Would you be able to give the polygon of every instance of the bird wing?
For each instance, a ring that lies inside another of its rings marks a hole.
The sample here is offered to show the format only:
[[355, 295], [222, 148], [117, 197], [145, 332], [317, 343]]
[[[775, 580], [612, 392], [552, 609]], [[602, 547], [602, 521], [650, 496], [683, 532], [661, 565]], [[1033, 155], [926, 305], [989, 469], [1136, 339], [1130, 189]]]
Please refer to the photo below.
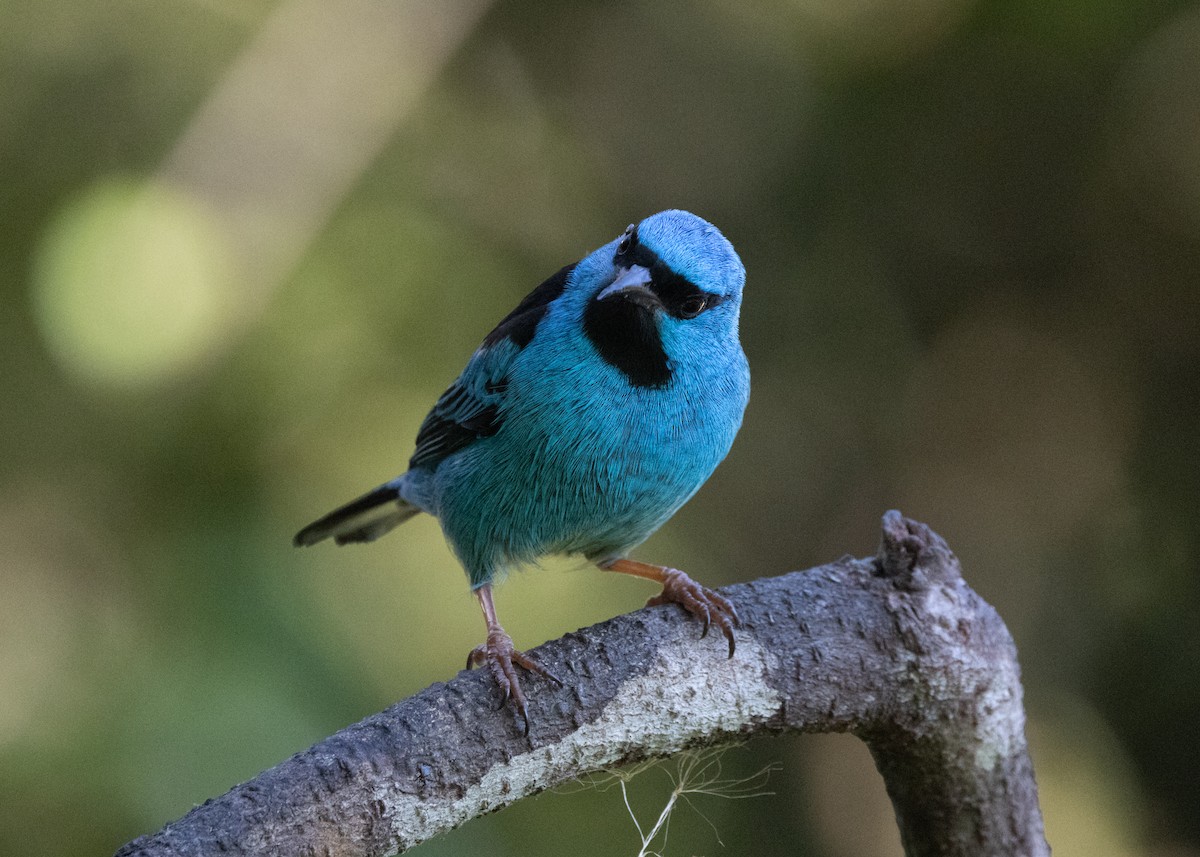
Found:
[[409, 462], [409, 468], [434, 467], [446, 457], [479, 439], [497, 433], [502, 423], [500, 410], [506, 385], [504, 374], [510, 361], [517, 351], [510, 347], [481, 347], [475, 354], [462, 374], [439, 398], [421, 425], [416, 440], [416, 448]]
[[528, 295], [490, 332], [458, 378], [439, 398], [421, 425], [416, 440], [416, 446], [408, 468], [433, 468], [445, 458], [478, 440], [496, 434], [503, 422], [503, 405], [508, 385], [507, 373], [512, 361], [532, 339], [538, 325], [552, 301], [562, 294], [574, 265], [568, 265], [546, 280]]

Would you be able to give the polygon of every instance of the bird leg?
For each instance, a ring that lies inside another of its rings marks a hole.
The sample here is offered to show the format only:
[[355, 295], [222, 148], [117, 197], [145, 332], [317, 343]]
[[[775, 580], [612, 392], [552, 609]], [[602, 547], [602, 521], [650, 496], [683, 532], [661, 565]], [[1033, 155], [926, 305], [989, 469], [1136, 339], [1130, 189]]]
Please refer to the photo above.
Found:
[[550, 679], [562, 687], [563, 682], [554, 674], [524, 653], [514, 648], [511, 638], [500, 625], [497, 618], [490, 585], [486, 585], [474, 591], [480, 604], [487, 627], [486, 642], [471, 651], [467, 659], [467, 669], [487, 663], [495, 680], [503, 692], [502, 705], [511, 698], [524, 723], [524, 735], [529, 734], [529, 720], [526, 709], [526, 704], [514, 664]]
[[711, 624], [716, 624], [728, 641], [729, 657], [733, 657], [735, 649], [733, 628], [741, 624], [735, 609], [730, 601], [712, 590], [697, 583], [682, 571], [628, 559], [615, 559], [598, 563], [601, 569], [640, 577], [661, 583], [663, 587], [662, 593], [647, 600], [647, 607], [667, 603], [676, 603], [703, 620], [702, 638], [707, 635]]

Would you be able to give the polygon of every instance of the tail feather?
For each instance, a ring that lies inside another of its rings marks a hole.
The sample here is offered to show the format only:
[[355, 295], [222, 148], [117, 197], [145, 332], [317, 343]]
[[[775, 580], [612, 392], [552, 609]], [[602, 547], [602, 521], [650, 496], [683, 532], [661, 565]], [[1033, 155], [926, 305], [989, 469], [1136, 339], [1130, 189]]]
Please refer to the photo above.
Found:
[[307, 546], [315, 544], [331, 536], [337, 544], [373, 541], [418, 513], [420, 509], [401, 498], [398, 488], [388, 483], [340, 507], [300, 530], [293, 539], [296, 546]]

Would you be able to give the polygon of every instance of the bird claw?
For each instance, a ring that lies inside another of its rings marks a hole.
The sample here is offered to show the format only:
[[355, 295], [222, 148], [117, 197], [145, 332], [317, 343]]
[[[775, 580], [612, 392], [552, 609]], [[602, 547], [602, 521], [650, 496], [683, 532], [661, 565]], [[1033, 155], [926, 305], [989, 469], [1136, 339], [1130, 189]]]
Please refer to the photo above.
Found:
[[486, 642], [471, 651], [467, 659], [467, 669], [486, 664], [502, 693], [502, 699], [496, 710], [503, 708], [511, 699], [523, 723], [523, 732], [527, 737], [530, 726], [525, 699], [515, 666], [549, 679], [563, 687], [563, 682], [558, 676], [524, 653], [515, 648], [509, 635], [500, 627], [490, 628]]
[[716, 625], [728, 642], [729, 658], [733, 657], [735, 650], [733, 628], [740, 626], [741, 622], [732, 603], [718, 593], [696, 582], [683, 572], [676, 569], [665, 568], [664, 572], [663, 591], [647, 601], [647, 606], [655, 606], [668, 603], [676, 603], [703, 621], [702, 639], [707, 636], [711, 626]]

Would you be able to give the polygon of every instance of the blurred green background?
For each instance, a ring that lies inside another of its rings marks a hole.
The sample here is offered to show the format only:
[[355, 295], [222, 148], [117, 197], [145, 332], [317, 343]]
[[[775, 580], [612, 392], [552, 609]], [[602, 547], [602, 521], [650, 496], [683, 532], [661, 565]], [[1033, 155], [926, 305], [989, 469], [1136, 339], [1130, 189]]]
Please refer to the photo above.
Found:
[[[432, 519], [418, 520], [372, 548], [292, 550], [297, 527], [404, 468], [419, 421], [489, 328], [546, 275], [663, 207], [688, 207], [721, 226], [750, 271], [742, 325], [755, 391], [738, 444], [708, 486], [639, 555], [680, 565], [708, 583], [729, 583], [874, 551], [880, 514], [892, 506], [929, 523], [958, 551], [970, 583], [1005, 616], [1023, 656], [1031, 739], [1051, 843], [1057, 855], [1200, 856], [1200, 496], [1200, 6], [1166, 0], [729, 0], [643, 3], [392, 0], [0, 0], [0, 853], [103, 855], [347, 724], [456, 671], [484, 630], [461, 573]], [[726, 775], [745, 776], [774, 761], [773, 795], [734, 802], [699, 796], [675, 816], [666, 854], [896, 855], [900, 847], [880, 780], [854, 738], [815, 736], [756, 742], [725, 755]], [[637, 834], [616, 789], [545, 794], [421, 847], [425, 854], [637, 854]], [[524, 647], [637, 607], [650, 592], [638, 582], [553, 562], [500, 588], [498, 611]], [[628, 786], [644, 824], [659, 813], [670, 782], [653, 770]]]

